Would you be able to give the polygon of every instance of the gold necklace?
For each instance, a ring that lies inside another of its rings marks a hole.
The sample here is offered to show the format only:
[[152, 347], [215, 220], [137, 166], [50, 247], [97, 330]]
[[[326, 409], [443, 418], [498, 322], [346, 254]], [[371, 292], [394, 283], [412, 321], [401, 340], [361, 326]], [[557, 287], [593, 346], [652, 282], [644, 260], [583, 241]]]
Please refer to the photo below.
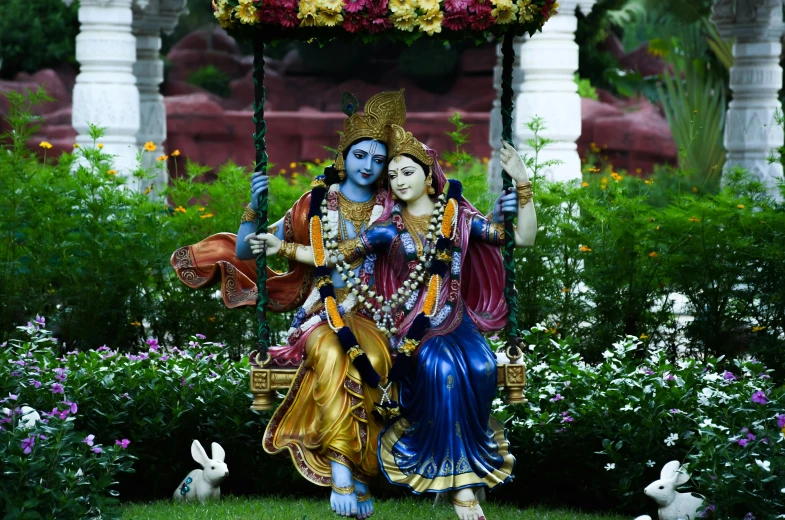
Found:
[[369, 221], [375, 202], [375, 198], [371, 198], [368, 202], [358, 202], [352, 201], [347, 198], [339, 191], [338, 192], [340, 213], [342, 218], [352, 223], [354, 227], [354, 231], [356, 235], [360, 233], [363, 224]]
[[406, 228], [410, 233], [416, 245], [418, 256], [422, 255], [423, 248], [422, 239], [426, 236], [431, 219], [434, 216], [430, 214], [418, 216], [411, 215], [405, 207], [401, 213], [402, 219]]

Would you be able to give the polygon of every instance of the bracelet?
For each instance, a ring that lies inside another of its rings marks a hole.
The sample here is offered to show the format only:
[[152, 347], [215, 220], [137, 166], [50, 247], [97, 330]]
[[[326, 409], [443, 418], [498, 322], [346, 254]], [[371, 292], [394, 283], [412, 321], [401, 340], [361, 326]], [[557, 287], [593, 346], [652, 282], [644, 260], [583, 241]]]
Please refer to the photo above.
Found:
[[299, 244], [291, 242], [282, 241], [281, 246], [277, 254], [288, 259], [292, 260], [296, 260], [296, 254]]
[[253, 222], [258, 218], [258, 213], [250, 207], [249, 203], [245, 208], [241, 218], [241, 224], [247, 222]]
[[355, 492], [355, 489], [353, 484], [347, 487], [340, 487], [331, 482], [331, 486], [334, 492], [341, 495], [349, 495]]
[[523, 207], [531, 201], [533, 195], [532, 190], [532, 183], [529, 181], [522, 183], [516, 185], [517, 196], [519, 203], [520, 207]]
[[455, 505], [459, 507], [463, 507], [468, 508], [472, 511], [474, 511], [479, 502], [476, 498], [473, 500], [467, 501], [463, 501], [453, 497], [451, 497], [451, 502]]
[[370, 501], [372, 497], [371, 496], [370, 490], [364, 494], [357, 493], [357, 497], [358, 503]]
[[489, 225], [489, 239], [493, 242], [499, 244], [503, 243], [506, 237], [505, 232], [505, 225], [503, 222], [499, 223], [490, 220]]

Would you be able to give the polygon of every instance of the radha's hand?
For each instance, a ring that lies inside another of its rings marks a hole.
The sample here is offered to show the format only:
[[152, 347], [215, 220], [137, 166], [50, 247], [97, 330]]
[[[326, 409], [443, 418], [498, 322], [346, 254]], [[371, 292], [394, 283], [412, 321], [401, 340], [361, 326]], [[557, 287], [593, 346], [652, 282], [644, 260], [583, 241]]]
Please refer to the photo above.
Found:
[[529, 180], [523, 160], [515, 149], [515, 148], [505, 141], [502, 141], [503, 145], [500, 151], [501, 165], [505, 172], [506, 171], [515, 182], [519, 184]]
[[504, 214], [517, 214], [518, 208], [518, 204], [517, 195], [514, 188], [509, 188], [505, 191], [503, 191], [494, 204], [493, 208], [492, 217], [494, 222], [500, 223], [504, 221]]
[[255, 172], [251, 178], [251, 185], [250, 189], [251, 193], [251, 199], [250, 206], [252, 210], [257, 211], [258, 209], [258, 200], [261, 194], [265, 193], [268, 189], [269, 185], [269, 177], [261, 172]]
[[272, 234], [266, 233], [261, 233], [259, 234], [249, 234], [245, 236], [245, 242], [250, 244], [252, 252], [256, 255], [266, 252], [266, 256], [271, 256], [277, 254], [281, 247], [282, 241]]

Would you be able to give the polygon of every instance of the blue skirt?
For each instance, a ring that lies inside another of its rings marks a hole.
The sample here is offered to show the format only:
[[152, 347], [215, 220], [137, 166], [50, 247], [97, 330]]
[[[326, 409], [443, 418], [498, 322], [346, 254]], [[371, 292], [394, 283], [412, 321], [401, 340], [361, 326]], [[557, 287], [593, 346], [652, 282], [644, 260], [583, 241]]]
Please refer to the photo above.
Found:
[[491, 488], [511, 480], [516, 458], [509, 452], [509, 444], [502, 425], [490, 415], [492, 402], [497, 394], [497, 367], [494, 352], [465, 313], [461, 324], [449, 334], [430, 338], [418, 349], [415, 373], [399, 385], [399, 402], [402, 408], [402, 417], [383, 431], [379, 438], [378, 454], [381, 470], [391, 483], [409, 487], [414, 493], [441, 492], [469, 487], [484, 486]]

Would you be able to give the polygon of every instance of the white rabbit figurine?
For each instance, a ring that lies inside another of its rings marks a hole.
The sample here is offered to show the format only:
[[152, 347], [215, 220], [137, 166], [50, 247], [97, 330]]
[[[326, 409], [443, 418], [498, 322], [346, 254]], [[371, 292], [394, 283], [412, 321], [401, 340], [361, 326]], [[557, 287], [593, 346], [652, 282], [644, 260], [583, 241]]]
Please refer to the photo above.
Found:
[[198, 440], [194, 440], [191, 446], [191, 453], [194, 460], [204, 468], [191, 471], [174, 492], [173, 499], [191, 501], [195, 499], [201, 502], [210, 499], [220, 499], [220, 482], [229, 475], [228, 468], [224, 462], [225, 453], [222, 447], [217, 443], [213, 442], [211, 446], [213, 458], [209, 458]]
[[[701, 498], [694, 496], [690, 493], [677, 492], [676, 488], [689, 480], [689, 475], [684, 471], [679, 471], [682, 467], [679, 461], [671, 461], [662, 468], [660, 479], [650, 484], [644, 489], [644, 493], [655, 501], [659, 507], [658, 514], [659, 520], [693, 520], [698, 518], [705, 501]], [[635, 520], [652, 520], [647, 514], [636, 518]]]

